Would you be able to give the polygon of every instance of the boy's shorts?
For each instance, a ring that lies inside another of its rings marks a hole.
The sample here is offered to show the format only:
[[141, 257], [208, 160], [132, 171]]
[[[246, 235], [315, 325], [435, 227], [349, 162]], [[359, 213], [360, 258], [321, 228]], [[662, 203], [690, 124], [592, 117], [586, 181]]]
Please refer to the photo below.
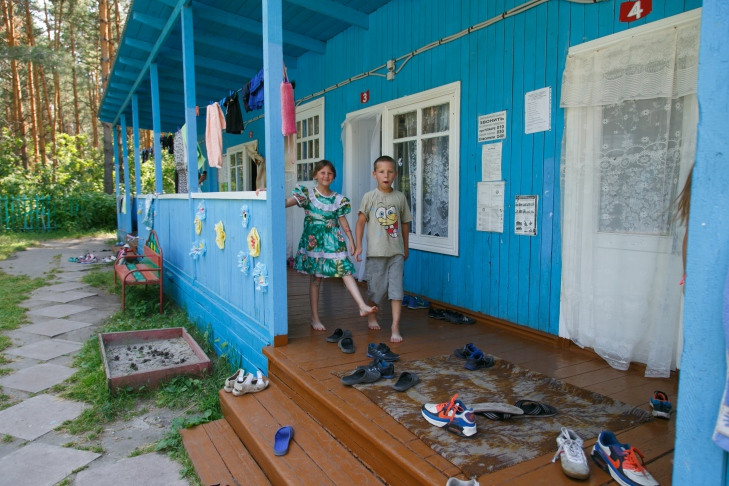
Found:
[[368, 296], [374, 302], [379, 304], [387, 294], [389, 300], [402, 300], [404, 296], [402, 283], [404, 270], [404, 259], [403, 255], [395, 255], [391, 257], [367, 257], [365, 267], [365, 276], [368, 283]]

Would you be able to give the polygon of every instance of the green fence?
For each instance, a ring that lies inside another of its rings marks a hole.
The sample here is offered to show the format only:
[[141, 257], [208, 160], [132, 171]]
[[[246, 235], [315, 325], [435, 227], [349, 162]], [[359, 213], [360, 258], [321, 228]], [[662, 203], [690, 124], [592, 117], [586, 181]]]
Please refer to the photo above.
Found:
[[111, 195], [95, 195], [87, 195], [62, 197], [42, 196], [6, 196], [0, 195], [0, 230], [7, 231], [46, 231], [73, 226], [91, 229], [108, 227], [112, 228], [116, 226], [115, 207], [115, 198]]

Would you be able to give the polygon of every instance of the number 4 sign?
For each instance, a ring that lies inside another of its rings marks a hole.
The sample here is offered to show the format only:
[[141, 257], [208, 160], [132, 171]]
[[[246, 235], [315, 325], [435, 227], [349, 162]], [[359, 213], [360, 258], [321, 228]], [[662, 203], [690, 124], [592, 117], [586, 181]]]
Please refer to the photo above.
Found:
[[622, 22], [632, 22], [645, 17], [652, 11], [652, 0], [636, 0], [622, 3], [620, 6], [619, 20]]

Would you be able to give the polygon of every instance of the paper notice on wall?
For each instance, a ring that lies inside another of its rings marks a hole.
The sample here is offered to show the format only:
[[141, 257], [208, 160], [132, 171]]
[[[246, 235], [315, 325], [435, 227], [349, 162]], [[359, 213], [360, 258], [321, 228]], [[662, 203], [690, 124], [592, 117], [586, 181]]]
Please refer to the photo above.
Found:
[[537, 232], [537, 222], [536, 218], [537, 212], [537, 200], [538, 196], [534, 195], [517, 195], [515, 203], [515, 234], [519, 235], [536, 236]]
[[502, 153], [502, 141], [490, 144], [486, 144], [482, 146], [482, 181], [498, 181], [502, 179], [501, 175]]
[[525, 134], [529, 134], [539, 132], [551, 130], [551, 87], [546, 87], [541, 89], [529, 92], [525, 94]]
[[478, 117], [478, 142], [482, 142], [503, 139], [506, 137], [506, 111], [502, 111]]
[[477, 231], [483, 231], [503, 233], [505, 181], [493, 181], [491, 182], [478, 182], [477, 187]]

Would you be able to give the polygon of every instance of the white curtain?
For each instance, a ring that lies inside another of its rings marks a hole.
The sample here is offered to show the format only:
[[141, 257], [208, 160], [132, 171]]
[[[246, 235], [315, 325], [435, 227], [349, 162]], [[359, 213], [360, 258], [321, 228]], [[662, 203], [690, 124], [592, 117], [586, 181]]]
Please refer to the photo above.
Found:
[[564, 72], [561, 103], [566, 117], [562, 173], [562, 263], [563, 267], [560, 312], [560, 335], [584, 347], [591, 347], [613, 367], [624, 370], [633, 362], [646, 363], [646, 376], [665, 377], [676, 367], [680, 339], [683, 266], [681, 252], [684, 229], [675, 219], [675, 201], [693, 164], [698, 111], [696, 99], [699, 23], [698, 15], [681, 15], [674, 21], [661, 21], [662, 28], [648, 25], [631, 30], [632, 36], [621, 35], [617, 41], [608, 40], [597, 47], [570, 51]]
[[[374, 160], [381, 155], [381, 120], [382, 116], [380, 110], [368, 110], [349, 114], [341, 126], [341, 138], [344, 149], [343, 176], [343, 194], [351, 200], [352, 210], [348, 218], [349, 223], [354, 233], [358, 214], [359, 205], [365, 193], [376, 187], [376, 182], [372, 176]], [[363, 281], [366, 259], [366, 238], [363, 238], [362, 262], [355, 262], [355, 278]]]

